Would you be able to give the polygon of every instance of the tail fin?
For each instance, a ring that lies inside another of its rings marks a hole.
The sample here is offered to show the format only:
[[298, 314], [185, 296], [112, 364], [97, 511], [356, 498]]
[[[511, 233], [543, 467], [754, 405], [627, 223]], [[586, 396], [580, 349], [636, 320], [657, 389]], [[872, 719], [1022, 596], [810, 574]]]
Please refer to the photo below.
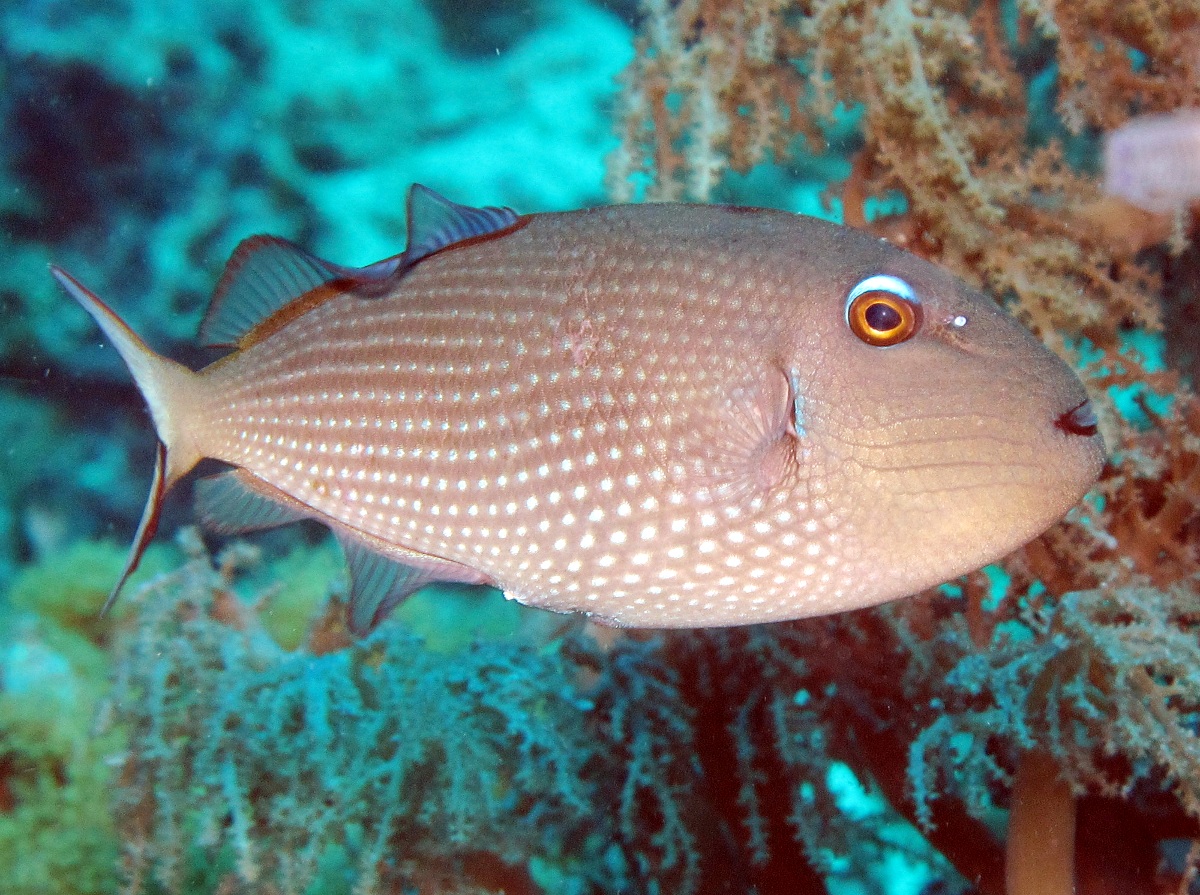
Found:
[[136, 569], [144, 552], [156, 530], [163, 498], [169, 489], [199, 461], [202, 455], [194, 446], [182, 426], [188, 394], [192, 393], [197, 374], [177, 363], [154, 353], [105, 303], [64, 270], [51, 265], [51, 272], [60, 285], [90, 314], [124, 359], [151, 412], [159, 440], [154, 475], [146, 505], [123, 571], [102, 609], [102, 615], [108, 612], [129, 577]]

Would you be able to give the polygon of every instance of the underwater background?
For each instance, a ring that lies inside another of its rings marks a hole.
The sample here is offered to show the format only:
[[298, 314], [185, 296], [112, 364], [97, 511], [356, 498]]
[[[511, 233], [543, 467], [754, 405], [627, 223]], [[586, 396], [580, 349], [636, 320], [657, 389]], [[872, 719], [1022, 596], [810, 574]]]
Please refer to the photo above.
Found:
[[[1200, 3], [1173, 0], [1057, 5], [1029, 0], [636, 0], [174, 2], [6, 2], [0, 15], [0, 893], [894, 893], [1156, 893], [1200, 890], [1200, 402], [1200, 309], [1190, 192], [1168, 210], [1138, 208], [1103, 192], [1102, 138], [1135, 116], [1200, 105]], [[199, 537], [185, 487], [172, 495], [158, 540], [112, 616], [97, 615], [122, 566], [153, 465], [153, 428], [121, 361], [46, 272], [56, 262], [106, 298], [155, 349], [194, 367], [215, 359], [193, 341], [211, 290], [235, 244], [252, 233], [276, 233], [340, 264], [366, 265], [404, 246], [404, 195], [418, 181], [462, 203], [541, 211], [647, 199], [735, 202], [801, 211], [872, 229], [992, 292], [1080, 372], [1096, 403], [1111, 459], [1093, 493], [1065, 521], [1000, 564], [892, 606], [803, 622], [723, 631], [621, 634], [515, 605], [487, 590], [440, 588], [416, 596], [366, 641], [345, 634], [343, 560], [319, 528], [298, 527], [234, 544]]]

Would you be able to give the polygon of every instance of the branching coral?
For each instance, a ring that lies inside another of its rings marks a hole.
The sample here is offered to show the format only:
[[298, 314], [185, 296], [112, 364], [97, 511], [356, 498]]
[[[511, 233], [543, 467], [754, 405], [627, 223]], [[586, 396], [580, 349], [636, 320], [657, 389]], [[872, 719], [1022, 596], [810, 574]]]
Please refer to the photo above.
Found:
[[142, 590], [134, 599], [117, 657], [118, 675], [107, 720], [128, 731], [130, 745], [121, 770], [117, 816], [124, 844], [124, 892], [333, 892], [349, 879], [358, 893], [409, 891], [429, 893], [649, 891], [654, 884], [682, 893], [697, 892], [696, 830], [686, 811], [694, 780], [691, 709], [678, 697], [678, 674], [663, 662], [659, 644], [629, 641], [608, 653], [578, 635], [538, 645], [523, 638], [475, 643], [453, 652], [431, 650], [394, 620], [365, 641], [350, 643], [343, 626], [345, 605], [332, 604], [298, 650], [282, 649], [264, 628], [257, 605], [231, 593], [237, 554], [214, 567], [194, 540], [191, 563]]
[[128, 637], [114, 698], [116, 719], [131, 730], [131, 752], [122, 773], [127, 802], [122, 809], [129, 891], [142, 891], [149, 873], [169, 892], [192, 891], [207, 877], [225, 890], [303, 892], [332, 872], [356, 876], [360, 892], [389, 891], [403, 879], [417, 886], [424, 874], [457, 866], [462, 880], [509, 865], [510, 891], [533, 890], [524, 865], [534, 855], [553, 862], [560, 844], [582, 834], [592, 794], [581, 768], [589, 753], [581, 725], [569, 723], [580, 708], [563, 660], [521, 649], [482, 648], [451, 657], [428, 652], [394, 630], [334, 653], [286, 652], [268, 636], [250, 607], [240, 604], [203, 556], [141, 596], [139, 628]]
[[[804, 136], [813, 150], [825, 147], [821, 135], [838, 103], [863, 104], [863, 144], [848, 198], [900, 189], [911, 206], [899, 234], [915, 249], [1002, 295], [1014, 295], [1020, 312], [1054, 343], [1083, 326], [1100, 326], [1128, 315], [1156, 327], [1155, 278], [1148, 270], [1128, 264], [1122, 235], [1096, 227], [1100, 194], [1092, 174], [1065, 163], [1080, 141], [1071, 135], [1117, 124], [1135, 112], [1200, 103], [1200, 10], [1188, 2], [1047, 5], [1001, 2], [912, 2], [908, 0], [741, 0], [647, 1], [637, 60], [625, 74], [626, 88], [619, 110], [623, 141], [610, 169], [610, 189], [626, 199], [643, 183], [646, 197], [708, 199], [727, 169], [744, 170], [771, 155], [786, 160], [794, 136]], [[1050, 86], [1057, 86], [1062, 127], [1045, 122], [1039, 97]], [[847, 222], [862, 221], [862, 209], [847, 203]]]
[[[611, 161], [611, 186], [620, 197], [708, 199], [727, 177], [770, 158], [785, 165], [803, 141], [809, 152], [824, 152], [834, 117], [862, 116], [851, 177], [839, 190], [846, 223], [873, 229], [988, 289], [1080, 368], [1096, 399], [1112, 459], [1094, 493], [1068, 520], [1004, 562], [1004, 575], [971, 575], [952, 594], [937, 592], [881, 610], [778, 629], [753, 651], [760, 666], [780, 649], [805, 661], [792, 683], [818, 695], [807, 708], [828, 752], [873, 778], [900, 811], [925, 826], [933, 843], [985, 893], [1005, 890], [997, 811], [1017, 779], [1019, 796], [1055, 802], [1062, 817], [1079, 815], [1079, 855], [1071, 836], [1060, 837], [1059, 849], [1029, 849], [1027, 812], [1016, 811], [1009, 861], [1058, 861], [1058, 880], [1070, 881], [1078, 863], [1080, 892], [1119, 877], [1123, 860], [1142, 872], [1139, 891], [1152, 891], [1195, 872], [1161, 863], [1156, 843], [1170, 837], [1197, 840], [1196, 759], [1200, 693], [1195, 646], [1200, 568], [1200, 403], [1187, 380], [1142, 348], [1176, 311], [1164, 301], [1164, 287], [1190, 281], [1194, 252], [1171, 260], [1164, 240], [1186, 233], [1190, 221], [1147, 214], [1103, 195], [1096, 168], [1100, 134], [1139, 114], [1200, 104], [1200, 7], [1185, 1], [1057, 4], [1022, 0], [645, 0], [638, 57], [627, 72], [618, 113], [622, 145]], [[1105, 853], [1097, 830], [1117, 816], [1136, 816], [1154, 835]], [[747, 754], [786, 754], [770, 727], [748, 716], [735, 723]], [[893, 191], [904, 197], [904, 214], [868, 223], [864, 202]], [[1028, 892], [1027, 883], [1018, 866], [1007, 875], [1011, 893]], [[742, 801], [752, 816], [765, 783], [753, 783]]]

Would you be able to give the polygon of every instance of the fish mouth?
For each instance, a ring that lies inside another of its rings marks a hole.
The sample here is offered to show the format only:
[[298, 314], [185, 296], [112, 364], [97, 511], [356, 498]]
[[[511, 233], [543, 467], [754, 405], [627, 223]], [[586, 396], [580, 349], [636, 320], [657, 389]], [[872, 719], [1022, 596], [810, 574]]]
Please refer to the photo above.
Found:
[[1085, 399], [1069, 410], [1058, 416], [1054, 423], [1055, 428], [1069, 435], [1088, 437], [1096, 436], [1098, 429], [1098, 421], [1090, 400]]

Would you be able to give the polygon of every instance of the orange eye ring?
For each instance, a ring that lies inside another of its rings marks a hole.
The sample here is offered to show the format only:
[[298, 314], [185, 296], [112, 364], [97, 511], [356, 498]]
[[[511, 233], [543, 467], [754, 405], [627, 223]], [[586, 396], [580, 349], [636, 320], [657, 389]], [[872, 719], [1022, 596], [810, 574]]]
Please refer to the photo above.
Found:
[[899, 278], [888, 275], [878, 275], [865, 278], [851, 290], [846, 302], [846, 322], [853, 333], [865, 343], [878, 347], [886, 347], [898, 344], [911, 338], [919, 329], [923, 318], [921, 304], [911, 286]]

